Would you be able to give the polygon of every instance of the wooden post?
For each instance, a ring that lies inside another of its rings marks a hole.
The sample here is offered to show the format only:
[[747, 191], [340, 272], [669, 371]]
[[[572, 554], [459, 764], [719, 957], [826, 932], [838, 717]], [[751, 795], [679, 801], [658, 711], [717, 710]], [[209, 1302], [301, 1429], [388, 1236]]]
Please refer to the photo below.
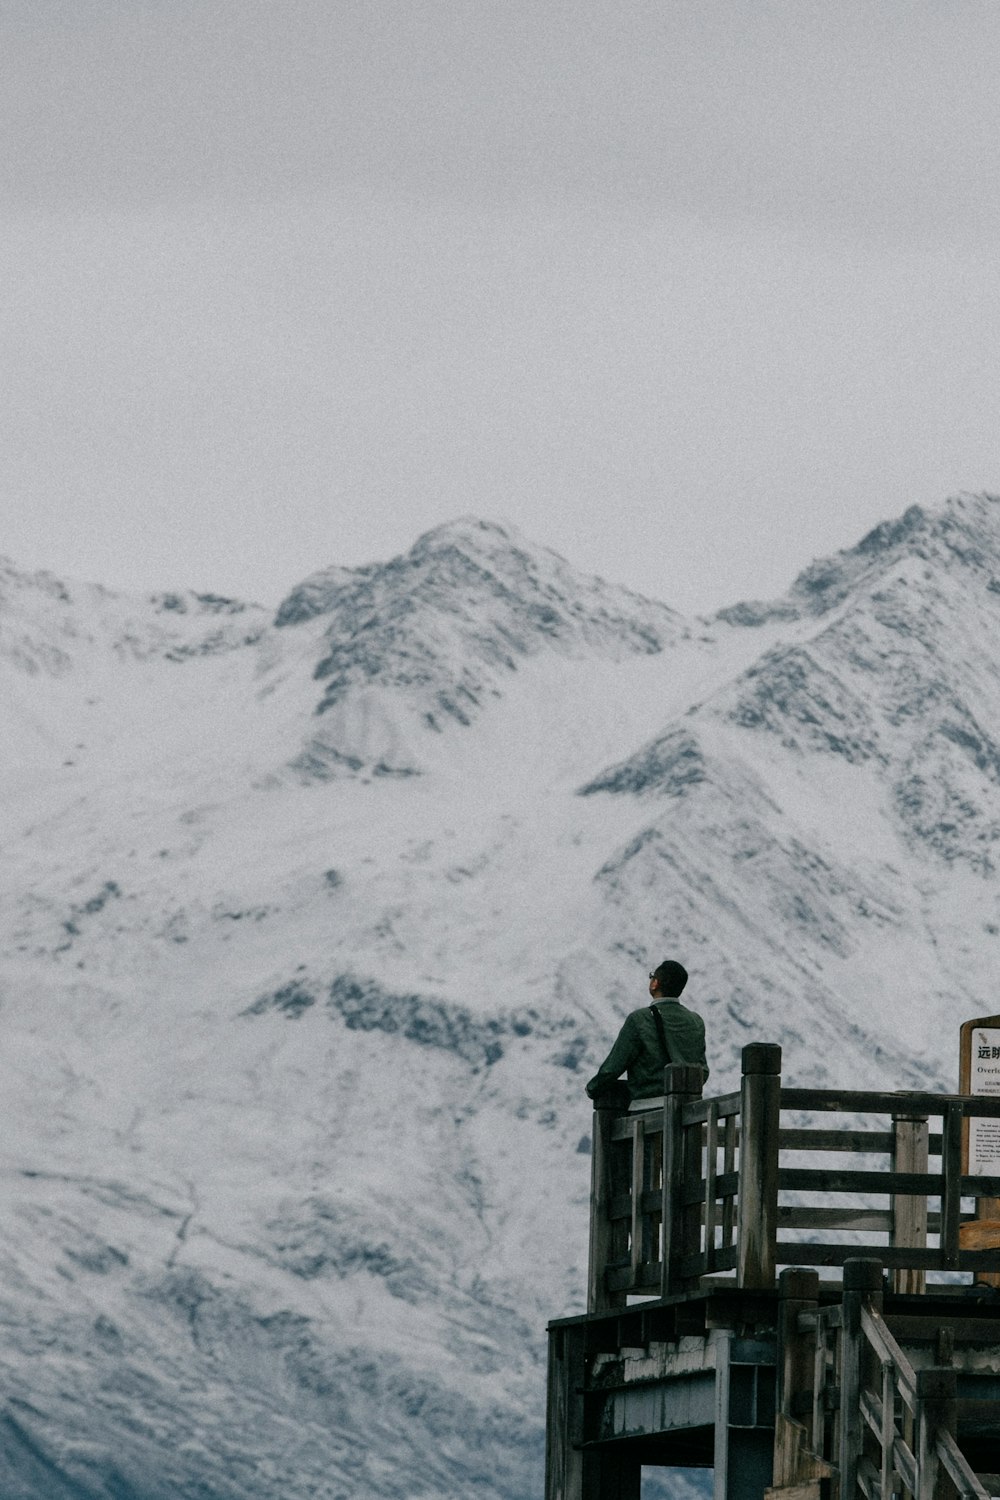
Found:
[[775, 1488], [797, 1485], [818, 1477], [818, 1466], [812, 1460], [820, 1456], [810, 1452], [809, 1433], [801, 1417], [812, 1409], [815, 1364], [812, 1339], [800, 1331], [798, 1325], [799, 1313], [816, 1312], [818, 1305], [818, 1272], [809, 1269], [789, 1268], [780, 1273], [777, 1339], [777, 1407], [775, 1431], [773, 1484]]
[[[910, 1114], [893, 1112], [893, 1129], [892, 1172], [928, 1173], [928, 1118], [926, 1114]], [[920, 1198], [909, 1195], [894, 1195], [892, 1199], [892, 1227], [889, 1244], [895, 1247], [926, 1248], [928, 1215], [926, 1197]], [[926, 1272], [922, 1269], [900, 1267], [893, 1270], [893, 1290], [898, 1293], [924, 1293], [926, 1286]]]
[[631, 1189], [630, 1194], [631, 1213], [630, 1230], [630, 1257], [632, 1286], [638, 1285], [641, 1265], [646, 1251], [642, 1205], [642, 1196], [645, 1183], [645, 1122], [639, 1115], [630, 1118], [632, 1137]]
[[777, 1345], [778, 1408], [789, 1417], [800, 1414], [793, 1406], [793, 1396], [801, 1398], [803, 1411], [810, 1407], [814, 1371], [813, 1339], [798, 1330], [799, 1313], [817, 1311], [819, 1274], [813, 1269], [787, 1268], [780, 1273]]
[[682, 1126], [683, 1105], [701, 1097], [704, 1074], [699, 1066], [672, 1064], [664, 1069], [662, 1201], [662, 1296], [683, 1291], [693, 1278], [683, 1276], [682, 1263], [685, 1257], [697, 1252], [700, 1243], [701, 1223], [700, 1204], [687, 1206], [684, 1201], [684, 1182], [700, 1172], [701, 1124], [694, 1128]]
[[916, 1457], [919, 1488], [914, 1500], [945, 1500], [945, 1496], [953, 1491], [938, 1457], [935, 1440], [938, 1433], [946, 1431], [955, 1434], [957, 1415], [957, 1378], [954, 1368], [931, 1367], [916, 1371]]
[[778, 1148], [781, 1078], [781, 1047], [775, 1044], [755, 1043], [743, 1047], [742, 1066], [738, 1208], [737, 1282], [740, 1288], [757, 1289], [774, 1287], [776, 1261]]
[[707, 1107], [707, 1118], [705, 1126], [705, 1186], [704, 1229], [705, 1273], [710, 1273], [716, 1269], [716, 1234], [718, 1221], [717, 1186], [717, 1175], [719, 1142], [717, 1101], [712, 1100]]
[[604, 1106], [598, 1101], [595, 1105], [593, 1115], [588, 1296], [588, 1312], [595, 1313], [611, 1311], [626, 1305], [626, 1293], [609, 1293], [606, 1283], [606, 1270], [611, 1251], [612, 1232], [610, 1214], [612, 1191], [611, 1165], [612, 1161], [611, 1131], [615, 1118], [621, 1113], [620, 1108]]
[[584, 1478], [581, 1445], [583, 1434], [583, 1408], [582, 1387], [584, 1372], [585, 1327], [577, 1326], [549, 1329], [549, 1350], [546, 1443], [545, 1500], [582, 1500]]
[[943, 1118], [942, 1166], [943, 1186], [941, 1197], [940, 1264], [944, 1270], [957, 1270], [959, 1265], [960, 1245], [960, 1187], [962, 1140], [964, 1118], [961, 1103], [949, 1103], [945, 1108]]
[[840, 1362], [839, 1442], [840, 1500], [853, 1500], [856, 1494], [858, 1466], [861, 1455], [864, 1426], [861, 1410], [862, 1364], [861, 1307], [867, 1300], [879, 1307], [882, 1301], [883, 1267], [876, 1259], [859, 1259], [845, 1262], [843, 1277], [842, 1325], [840, 1333]]

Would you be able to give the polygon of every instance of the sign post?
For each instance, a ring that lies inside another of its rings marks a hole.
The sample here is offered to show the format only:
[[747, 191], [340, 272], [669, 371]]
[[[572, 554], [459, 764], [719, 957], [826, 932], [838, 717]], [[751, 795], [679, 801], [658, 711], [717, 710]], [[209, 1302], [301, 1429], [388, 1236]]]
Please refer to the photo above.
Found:
[[[960, 1065], [959, 1092], [965, 1095], [1000, 1098], [1000, 1014], [966, 1021], [960, 1028]], [[1000, 1119], [971, 1117], [963, 1123], [962, 1175], [1000, 1176]], [[976, 1200], [976, 1221], [962, 1225], [961, 1236], [962, 1249], [1000, 1249], [1000, 1199], [983, 1197]], [[977, 1281], [1000, 1288], [1000, 1273], [980, 1272], [976, 1277]]]

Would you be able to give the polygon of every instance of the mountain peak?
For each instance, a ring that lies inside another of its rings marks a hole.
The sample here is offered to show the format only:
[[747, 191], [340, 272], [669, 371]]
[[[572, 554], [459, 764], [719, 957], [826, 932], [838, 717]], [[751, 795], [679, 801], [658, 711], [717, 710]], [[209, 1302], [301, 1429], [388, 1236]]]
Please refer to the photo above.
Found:
[[851, 547], [813, 562], [800, 573], [785, 596], [771, 602], [745, 601], [721, 610], [716, 617], [735, 625], [759, 625], [769, 621], [819, 617], [836, 608], [860, 590], [876, 584], [892, 569], [909, 558], [950, 568], [959, 565], [988, 573], [991, 578], [1000, 574], [1000, 496], [965, 494], [949, 499], [940, 509], [928, 510], [913, 504], [900, 517], [880, 523]]
[[[505, 680], [531, 657], [553, 651], [568, 657], [592, 654], [607, 659], [656, 654], [679, 634], [680, 621], [669, 608], [577, 571], [555, 552], [527, 541], [513, 527], [466, 516], [423, 533], [409, 551], [385, 562], [351, 570], [333, 568], [312, 576], [283, 601], [275, 621], [280, 627], [323, 616], [325, 649], [313, 675], [325, 685], [316, 713], [345, 710], [329, 718], [322, 733], [324, 757], [336, 751], [336, 763], [376, 760], [387, 753], [381, 739], [375, 756], [370, 725], [378, 721], [382, 738], [400, 709], [407, 721], [438, 732], [450, 723], [469, 724], [487, 700], [500, 698]], [[356, 742], [355, 718], [346, 705], [364, 695], [365, 746]], [[377, 710], [369, 700], [373, 691], [380, 699]]]

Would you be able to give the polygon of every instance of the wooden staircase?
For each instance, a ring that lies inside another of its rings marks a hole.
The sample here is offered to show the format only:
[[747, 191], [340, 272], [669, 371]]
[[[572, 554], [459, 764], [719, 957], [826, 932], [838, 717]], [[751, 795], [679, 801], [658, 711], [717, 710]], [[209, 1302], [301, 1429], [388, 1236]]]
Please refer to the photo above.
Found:
[[[955, 1500], [989, 1500], [1000, 1492], [1000, 1425], [997, 1390], [1000, 1381], [1000, 1308], [991, 1296], [988, 1317], [973, 1305], [968, 1316], [935, 1309], [933, 1296], [913, 1297], [909, 1307], [886, 1312], [882, 1266], [875, 1260], [857, 1260], [846, 1264], [842, 1303], [820, 1306], [817, 1273], [795, 1269], [784, 1272], [778, 1332], [777, 1391], [773, 1485], [765, 1492], [769, 1500]], [[991, 1391], [987, 1396], [965, 1395], [978, 1384]]]

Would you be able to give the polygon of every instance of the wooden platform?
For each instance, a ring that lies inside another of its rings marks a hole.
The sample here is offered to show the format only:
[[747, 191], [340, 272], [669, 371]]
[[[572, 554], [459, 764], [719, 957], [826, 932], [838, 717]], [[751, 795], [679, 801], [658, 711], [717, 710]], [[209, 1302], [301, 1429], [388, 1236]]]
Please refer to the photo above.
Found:
[[663, 1094], [623, 1113], [595, 1108], [588, 1314], [550, 1324], [546, 1500], [638, 1500], [644, 1465], [712, 1468], [716, 1500], [914, 1500], [988, 1500], [1000, 1486], [1000, 1176], [969, 1176], [964, 1157], [970, 1119], [1000, 1119], [1000, 1099], [924, 1093], [801, 1090], [782, 1087], [778, 1046], [756, 1043], [744, 1049], [741, 1090], [718, 1098], [702, 1098], [700, 1069], [667, 1067]]
[[[549, 1396], [546, 1500], [638, 1500], [644, 1465], [711, 1469], [716, 1500], [806, 1500], [840, 1496], [843, 1468], [852, 1467], [855, 1492], [874, 1500], [882, 1494], [882, 1442], [894, 1449], [888, 1462], [904, 1466], [932, 1405], [951, 1402], [953, 1437], [971, 1473], [980, 1475], [981, 1495], [1000, 1495], [1000, 1296], [972, 1288], [942, 1288], [916, 1295], [818, 1283], [815, 1299], [801, 1296], [815, 1273], [792, 1271], [771, 1292], [721, 1285], [617, 1312], [556, 1320], [549, 1328]], [[890, 1364], [861, 1332], [861, 1308], [873, 1310], [903, 1356], [892, 1380], [913, 1390], [891, 1388], [890, 1410], [883, 1408]], [[948, 1492], [946, 1472], [931, 1495]], [[857, 1421], [846, 1421], [845, 1396]], [[864, 1262], [864, 1278], [872, 1280], [872, 1263]]]

